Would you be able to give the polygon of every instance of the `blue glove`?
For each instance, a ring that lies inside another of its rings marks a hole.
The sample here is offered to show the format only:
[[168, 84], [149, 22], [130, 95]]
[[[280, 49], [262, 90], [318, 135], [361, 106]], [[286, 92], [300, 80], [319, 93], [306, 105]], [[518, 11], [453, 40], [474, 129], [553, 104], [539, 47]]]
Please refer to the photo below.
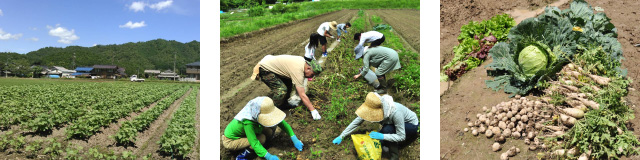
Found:
[[303, 149], [303, 145], [305, 145], [297, 138], [298, 137], [294, 135], [294, 136], [291, 137], [292, 142], [293, 141], [295, 148], [296, 148], [300, 151], [304, 150]]
[[344, 30], [344, 33], [347, 33], [347, 30]]
[[374, 132], [376, 131], [372, 132], [368, 135], [370, 135], [370, 138], [381, 140], [385, 139], [384, 138], [383, 134], [378, 132]]
[[273, 155], [269, 154], [271, 153], [266, 153], [265, 157], [264, 158], [268, 160], [280, 160], [277, 156]]
[[333, 143], [337, 145], [341, 143], [342, 139], [341, 137], [338, 137], [334, 139], [333, 142]]

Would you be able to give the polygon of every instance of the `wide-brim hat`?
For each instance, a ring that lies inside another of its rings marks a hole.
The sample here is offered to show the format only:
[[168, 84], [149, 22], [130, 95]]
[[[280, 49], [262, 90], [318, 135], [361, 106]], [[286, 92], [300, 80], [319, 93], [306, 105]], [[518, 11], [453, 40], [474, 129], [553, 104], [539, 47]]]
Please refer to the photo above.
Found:
[[365, 102], [357, 109], [355, 113], [361, 118], [367, 121], [374, 122], [378, 122], [383, 120], [384, 116], [382, 105], [380, 98], [376, 96], [373, 92], [369, 92], [367, 96], [366, 97]]
[[336, 21], [332, 21], [331, 23], [330, 21], [330, 28], [334, 30], [337, 30], [337, 22]]
[[271, 98], [265, 98], [261, 104], [260, 109], [260, 113], [258, 116], [258, 120], [256, 121], [262, 125], [267, 127], [271, 127], [276, 125], [282, 122], [286, 116], [286, 114], [282, 111], [280, 109], [276, 108]]

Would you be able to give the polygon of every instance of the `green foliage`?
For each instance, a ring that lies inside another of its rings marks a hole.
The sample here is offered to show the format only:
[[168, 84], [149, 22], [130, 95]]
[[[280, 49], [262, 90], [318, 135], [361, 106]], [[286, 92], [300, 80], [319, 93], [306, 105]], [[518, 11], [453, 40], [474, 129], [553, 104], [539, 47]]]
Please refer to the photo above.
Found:
[[260, 6], [253, 6], [255, 7], [251, 7], [247, 12], [250, 17], [263, 16], [265, 14], [266, 10], [264, 7]]
[[[509, 39], [509, 43], [500, 42], [488, 52], [495, 60], [486, 67], [495, 69], [488, 74], [496, 79], [486, 81], [487, 86], [497, 91], [501, 89], [508, 93], [524, 95], [536, 87], [539, 81], [551, 78], [566, 64], [578, 57], [583, 53], [588, 53], [593, 51], [580, 46], [601, 46], [603, 52], [598, 53], [608, 53], [607, 56], [612, 63], [608, 65], [610, 69], [613, 64], [617, 63], [622, 59], [621, 44], [616, 40], [617, 35], [615, 27], [610, 23], [608, 18], [602, 13], [594, 14], [588, 4], [582, 0], [578, 0], [571, 3], [571, 8], [561, 11], [556, 7], [547, 7], [544, 14], [537, 17], [526, 19], [510, 30]], [[525, 73], [519, 64], [517, 59], [520, 52], [523, 48], [533, 44], [541, 44], [538, 46], [548, 46], [556, 59], [545, 69], [540, 70], [533, 75]], [[624, 76], [625, 71], [616, 66], [616, 71], [620, 76]], [[584, 31], [576, 31], [572, 29], [579, 26]]]
[[[0, 67], [3, 67], [7, 60], [9, 61], [11, 70], [21, 77], [31, 77], [27, 74], [33, 72], [31, 65], [39, 65], [51, 67], [54, 66], [61, 66], [72, 70], [79, 66], [92, 66], [97, 64], [110, 65], [115, 65], [125, 68], [125, 72], [129, 75], [141, 73], [146, 69], [155, 69], [164, 70], [169, 69], [173, 70], [174, 58], [174, 52], [176, 57], [176, 68], [179, 74], [186, 74], [186, 64], [199, 61], [200, 53], [200, 43], [196, 40], [187, 43], [183, 43], [173, 40], [156, 39], [144, 42], [105, 45], [99, 45], [91, 47], [69, 46], [65, 48], [51, 47], [47, 47], [24, 54], [0, 52]], [[72, 60], [75, 52], [76, 57], [75, 60], [76, 66], [72, 66]]]
[[483, 63], [485, 59], [478, 59], [469, 55], [479, 49], [480, 49], [480, 40], [488, 36], [492, 35], [497, 38], [497, 42], [506, 41], [509, 30], [511, 27], [515, 26], [515, 20], [507, 14], [501, 14], [495, 16], [490, 19], [479, 22], [475, 21], [471, 21], [467, 24], [462, 26], [458, 40], [461, 43], [453, 47], [454, 58], [446, 65], [442, 67], [441, 76], [441, 81], [446, 81], [450, 79], [456, 79], [453, 77], [448, 77], [444, 72], [451, 69], [458, 69], [453, 67], [463, 64], [467, 67], [462, 69], [466, 71], [475, 68]]
[[196, 104], [196, 100], [198, 89], [196, 86], [191, 92], [185, 99], [181, 104], [177, 111], [173, 114], [172, 118], [164, 134], [160, 137], [160, 141], [156, 142], [160, 145], [160, 151], [171, 155], [176, 157], [180, 157], [185, 158], [188, 154], [192, 152], [192, 149], [195, 143], [196, 135], [197, 131], [195, 127], [196, 118], [195, 120], [197, 102]]
[[116, 134], [112, 136], [118, 143], [123, 144], [135, 142], [137, 133], [144, 130], [163, 113], [166, 109], [170, 107], [173, 102], [180, 98], [180, 97], [190, 88], [186, 87], [175, 92], [168, 97], [164, 99], [159, 102], [152, 108], [147, 110], [136, 117], [132, 120], [124, 122]]
[[281, 14], [286, 12], [286, 9], [284, 4], [280, 3], [275, 5], [274, 5], [272, 9], [271, 8], [271, 13], [276, 14]]
[[[419, 5], [419, 0], [351, 0], [349, 1], [330, 1], [308, 2], [296, 3], [284, 6], [282, 12], [274, 10], [281, 10], [276, 8], [279, 4], [275, 5], [271, 14], [266, 14], [263, 16], [254, 17], [244, 16], [239, 16], [243, 13], [235, 13], [232, 15], [225, 13], [221, 14], [220, 24], [220, 37], [229, 37], [243, 33], [254, 31], [264, 28], [296, 20], [308, 18], [322, 14], [343, 9], [371, 9], [394, 8], [411, 8], [416, 9]], [[225, 3], [225, 1], [234, 2], [238, 0], [227, 0], [220, 2], [224, 11], [225, 4], [236, 4], [234, 3]]]

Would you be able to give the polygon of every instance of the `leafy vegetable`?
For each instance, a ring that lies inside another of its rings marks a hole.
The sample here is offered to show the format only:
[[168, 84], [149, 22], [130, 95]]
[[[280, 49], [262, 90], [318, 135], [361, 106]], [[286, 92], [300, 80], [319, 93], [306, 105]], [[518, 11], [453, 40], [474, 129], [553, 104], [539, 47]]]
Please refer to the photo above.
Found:
[[482, 62], [486, 59], [488, 52], [494, 45], [497, 41], [505, 41], [509, 32], [509, 29], [515, 25], [515, 21], [507, 14], [493, 16], [491, 19], [480, 22], [474, 21], [470, 21], [468, 24], [461, 27], [461, 32], [458, 37], [459, 45], [453, 47], [454, 57], [447, 65], [443, 66], [441, 73], [441, 81], [454, 80], [456, 79], [467, 71], [472, 69], [482, 64]]
[[[500, 42], [488, 52], [494, 59], [493, 63], [486, 66], [494, 71], [488, 71], [488, 75], [496, 77], [492, 80], [486, 80], [487, 86], [497, 91], [501, 89], [508, 93], [524, 95], [537, 86], [538, 82], [551, 78], [566, 64], [573, 60], [575, 56], [579, 56], [587, 50], [578, 46], [596, 45], [602, 47], [603, 51], [610, 54], [610, 60], [618, 62], [622, 59], [621, 44], [616, 40], [617, 35], [615, 27], [610, 23], [608, 18], [602, 13], [594, 14], [590, 6], [582, 0], [577, 0], [572, 3], [570, 8], [562, 11], [555, 7], [549, 7], [545, 8], [545, 13], [537, 17], [526, 19], [516, 26], [511, 29], [508, 36], [510, 43]], [[520, 55], [520, 53], [530, 53], [530, 51], [522, 52], [523, 49], [532, 45], [537, 45], [536, 47], [542, 53], [548, 53], [546, 67], [544, 67], [540, 64], [524, 64], [527, 63], [542, 61], [539, 56]], [[616, 70], [623, 76], [625, 72], [617, 66]], [[580, 27], [581, 30], [573, 31], [576, 26]], [[547, 46], [553, 49], [548, 49], [544, 46]], [[520, 61], [529, 61], [524, 63]]]

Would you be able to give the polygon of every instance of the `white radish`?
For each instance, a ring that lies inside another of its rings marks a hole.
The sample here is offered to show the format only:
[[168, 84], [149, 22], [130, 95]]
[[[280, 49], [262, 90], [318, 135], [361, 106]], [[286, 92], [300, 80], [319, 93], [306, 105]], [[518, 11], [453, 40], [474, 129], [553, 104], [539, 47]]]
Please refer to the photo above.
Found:
[[571, 108], [566, 108], [561, 110], [563, 111], [563, 112], [568, 115], [575, 118], [580, 118], [584, 117], [584, 111], [580, 110], [581, 109]]

